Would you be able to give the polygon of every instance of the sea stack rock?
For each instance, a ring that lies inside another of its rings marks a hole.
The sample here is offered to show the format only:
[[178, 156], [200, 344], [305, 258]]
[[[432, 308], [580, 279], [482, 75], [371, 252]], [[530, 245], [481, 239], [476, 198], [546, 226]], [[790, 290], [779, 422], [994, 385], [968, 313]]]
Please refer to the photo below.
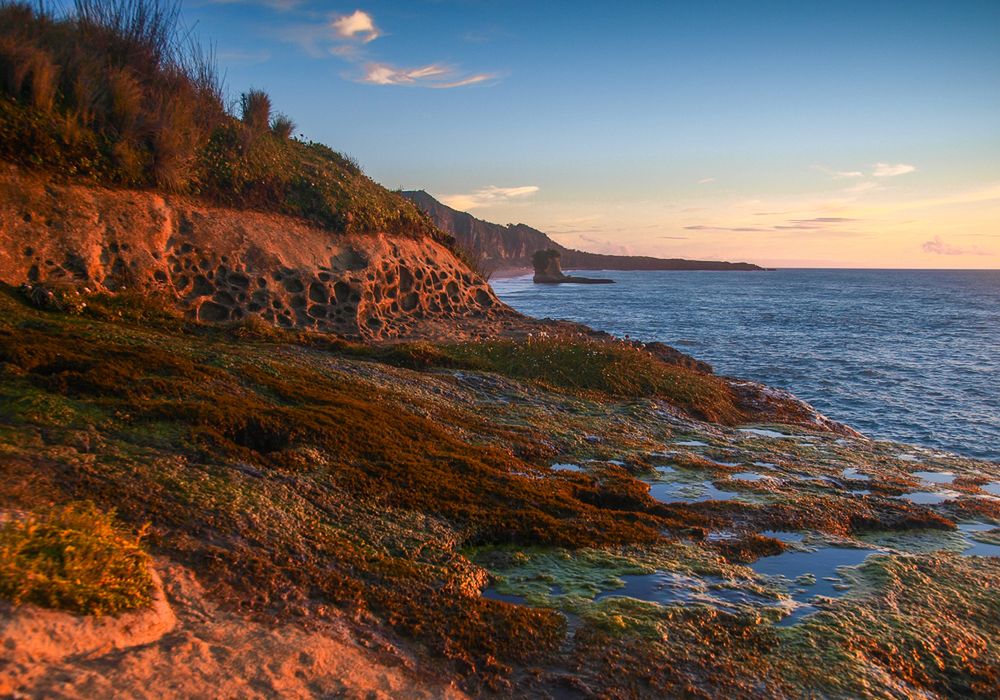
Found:
[[561, 269], [561, 253], [556, 249], [537, 250], [532, 257], [535, 272], [533, 279], [534, 283], [543, 284], [575, 283], [580, 284], [605, 284], [615, 282], [610, 279], [574, 277], [565, 275]]

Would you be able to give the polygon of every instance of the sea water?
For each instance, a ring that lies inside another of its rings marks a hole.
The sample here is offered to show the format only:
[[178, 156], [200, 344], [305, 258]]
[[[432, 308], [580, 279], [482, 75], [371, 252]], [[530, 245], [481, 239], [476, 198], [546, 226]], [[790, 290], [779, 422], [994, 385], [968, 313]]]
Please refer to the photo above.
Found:
[[788, 270], [764, 272], [665, 271], [659, 272], [581, 271], [577, 274], [613, 278], [614, 285], [534, 285], [529, 275], [491, 281], [495, 290], [506, 303], [530, 316], [568, 319], [622, 336], [666, 343], [713, 365], [716, 372], [788, 389], [829, 416], [876, 438], [897, 440], [1000, 462], [1000, 271]]

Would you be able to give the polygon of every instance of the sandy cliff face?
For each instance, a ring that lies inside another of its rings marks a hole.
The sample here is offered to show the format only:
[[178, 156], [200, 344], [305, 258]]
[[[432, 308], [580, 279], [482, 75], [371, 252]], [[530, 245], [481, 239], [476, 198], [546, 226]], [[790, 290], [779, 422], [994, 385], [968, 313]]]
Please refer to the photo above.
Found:
[[9, 284], [38, 283], [51, 287], [65, 284], [97, 290], [136, 287], [166, 292], [190, 317], [211, 322], [238, 320], [253, 314], [277, 325], [330, 331], [349, 337], [379, 338], [403, 336], [424, 320], [501, 316], [511, 313], [495, 296], [490, 288], [444, 246], [430, 239], [336, 234], [278, 215], [206, 207], [182, 198], [168, 198], [149, 192], [117, 191], [71, 185], [57, 185], [8, 167], [0, 172], [0, 280]]

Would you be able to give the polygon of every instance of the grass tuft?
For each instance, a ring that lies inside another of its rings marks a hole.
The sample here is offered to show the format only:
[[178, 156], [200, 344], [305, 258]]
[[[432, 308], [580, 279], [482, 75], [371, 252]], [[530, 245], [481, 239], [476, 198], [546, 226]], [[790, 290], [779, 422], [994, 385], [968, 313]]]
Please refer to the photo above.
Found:
[[278, 139], [283, 141], [292, 138], [296, 125], [294, 121], [289, 117], [283, 114], [276, 114], [272, 120], [271, 125], [271, 129], [274, 136]]
[[256, 89], [252, 89], [241, 95], [241, 117], [243, 122], [254, 136], [263, 134], [269, 126], [272, 106], [270, 97], [266, 92]]
[[78, 613], [96, 615], [115, 614], [147, 605], [151, 602], [152, 581], [148, 567], [148, 558], [139, 543], [141, 536], [128, 533], [116, 524], [112, 513], [102, 512], [91, 503], [72, 503], [21, 519], [10, 520], [0, 530], [0, 595], [16, 604], [29, 603]]

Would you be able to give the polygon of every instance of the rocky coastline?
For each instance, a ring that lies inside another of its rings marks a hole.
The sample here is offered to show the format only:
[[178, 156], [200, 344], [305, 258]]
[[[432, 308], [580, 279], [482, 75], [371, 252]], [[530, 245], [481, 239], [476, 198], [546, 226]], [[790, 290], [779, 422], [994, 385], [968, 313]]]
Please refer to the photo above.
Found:
[[374, 697], [557, 696], [664, 696], [795, 697], [812, 691], [835, 697], [892, 695], [902, 679], [928, 696], [990, 697], [997, 684], [995, 646], [1000, 553], [1000, 466], [913, 447], [869, 440], [780, 391], [711, 375], [711, 368], [666, 346], [628, 343], [572, 325], [529, 320], [482, 340], [350, 344], [321, 333], [248, 323], [204, 324], [129, 291], [91, 293], [82, 308], [54, 294], [58, 307], [34, 288], [0, 292], [2, 521], [50, 517], [52, 503], [92, 502], [129, 530], [149, 525], [144, 545], [157, 582], [156, 612], [103, 626], [106, 644], [68, 655], [45, 641], [56, 628], [72, 649], [97, 638], [87, 615], [42, 609], [36, 601], [0, 607], [4, 662], [0, 693], [44, 697], [113, 692], [128, 696], [189, 697], [212, 691], [251, 697], [339, 694]]
[[[352, 158], [294, 136], [294, 126], [259, 89], [242, 93], [238, 116], [200, 53], [189, 55], [190, 35], [160, 3], [0, 4], [0, 199], [0, 696], [18, 698], [747, 698], [997, 698], [1000, 680], [1000, 464], [868, 438], [785, 392], [713, 372], [712, 367], [667, 345], [624, 340], [569, 322], [524, 317], [496, 297], [476, 256], [403, 197], [370, 180]], [[748, 263], [604, 257], [556, 246], [542, 232], [461, 219], [484, 240], [500, 240], [505, 262], [524, 266], [535, 252], [538, 283], [607, 283], [564, 275], [561, 269], [759, 269]]]

